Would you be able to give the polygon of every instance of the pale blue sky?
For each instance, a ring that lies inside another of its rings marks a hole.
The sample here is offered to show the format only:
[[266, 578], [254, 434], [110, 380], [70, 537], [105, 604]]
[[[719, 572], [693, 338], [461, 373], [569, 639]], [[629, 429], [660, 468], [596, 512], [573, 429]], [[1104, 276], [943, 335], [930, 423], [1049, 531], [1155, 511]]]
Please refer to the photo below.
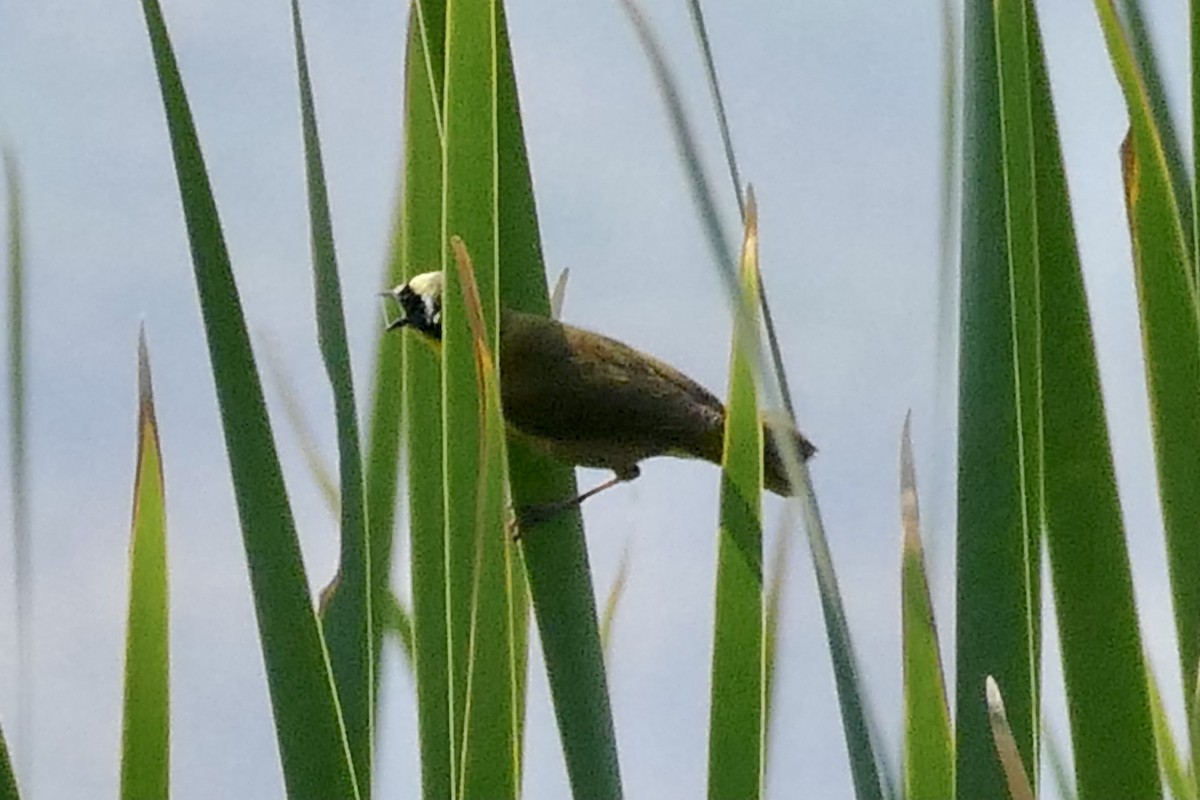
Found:
[[[32, 766], [37, 800], [116, 795], [129, 505], [134, 449], [136, 331], [145, 322], [151, 349], [167, 480], [172, 576], [173, 790], [177, 798], [280, 796], [282, 787], [242, 551], [161, 106], [138, 2], [0, 0], [0, 129], [24, 167], [28, 235], [31, 444], [36, 580], [36, 729]], [[779, 2], [708, 3], [707, 13], [743, 173], [756, 186], [761, 210], [762, 257], [803, 426], [822, 450], [812, 467], [867, 683], [893, 754], [899, 720], [897, 445], [903, 414], [913, 408], [925, 512], [932, 521], [941, 631], [953, 632], [950, 537], [952, 421], [933, 407], [941, 48], [938, 3]], [[509, 20], [546, 255], [552, 273], [571, 267], [564, 319], [614, 335], [670, 361], [723, 395], [729, 333], [728, 316], [646, 64], [616, 0], [564, 4], [511, 0]], [[165, 10], [197, 121], [248, 317], [258, 333], [277, 340], [327, 455], [334, 449], [331, 401], [316, 347], [294, 65], [287, 3], [167, 0]], [[609, 680], [628, 797], [701, 797], [705, 779], [717, 471], [707, 464], [661, 460], [646, 464], [641, 480], [588, 502], [585, 515], [597, 591], [606, 592], [624, 547], [633, 553], [630, 581], [616, 629]], [[1042, 3], [1042, 17], [1097, 335], [1147, 640], [1172, 701], [1179, 700], [1116, 150], [1126, 123], [1090, 3]], [[379, 315], [376, 299], [397, 185], [405, 4], [375, 0], [336, 4], [309, 1], [303, 6], [360, 398], [365, 395]], [[851, 791], [822, 623], [806, 551], [796, 547], [785, 602], [778, 682], [777, 732], [768, 779], [773, 796], [849, 797]], [[334, 569], [336, 531], [274, 402], [273, 411], [312, 584], [323, 585]], [[711, 173], [725, 185], [719, 145], [684, 3], [649, 4], [700, 130]], [[417, 767], [411, 685], [390, 652], [379, 774], [386, 796], [412, 796]], [[565, 775], [540, 661], [531, 662], [526, 797], [563, 797]], [[1182, 76], [1186, 44], [1183, 6], [1148, 2], [1170, 75]], [[7, 726], [16, 708], [13, 619], [0, 613], [0, 717]], [[0, 584], [11, 584], [7, 532], [0, 539]], [[402, 544], [394, 576], [402, 586], [407, 572]], [[6, 480], [0, 518], [10, 519]]]

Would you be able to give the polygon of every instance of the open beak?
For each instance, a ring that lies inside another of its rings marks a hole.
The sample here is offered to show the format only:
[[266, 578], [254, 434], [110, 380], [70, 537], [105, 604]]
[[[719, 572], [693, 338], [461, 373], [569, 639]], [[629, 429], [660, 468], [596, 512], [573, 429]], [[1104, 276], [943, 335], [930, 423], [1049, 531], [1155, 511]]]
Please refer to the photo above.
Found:
[[[390, 331], [398, 329], [406, 325], [408, 321], [406, 317], [402, 316], [388, 322], [387, 311], [385, 307], [384, 314], [386, 326], [385, 330]], [[383, 291], [378, 293], [380, 297], [386, 298], [390, 298], [400, 306], [394, 291]]]

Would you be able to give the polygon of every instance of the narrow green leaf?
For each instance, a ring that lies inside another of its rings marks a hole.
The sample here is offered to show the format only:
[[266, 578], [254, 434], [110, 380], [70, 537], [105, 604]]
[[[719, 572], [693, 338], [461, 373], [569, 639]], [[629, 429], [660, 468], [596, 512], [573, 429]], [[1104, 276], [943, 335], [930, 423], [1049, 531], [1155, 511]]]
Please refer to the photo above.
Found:
[[1014, 800], [1034, 800], [1034, 794], [1027, 771], [1021, 757], [1018, 746], [1008, 721], [1003, 700], [999, 688], [991, 675], [986, 677], [986, 696], [989, 722], [997, 755], [1005, 776], [1009, 796]]
[[1200, 572], [1200, 497], [1194, 488], [1200, 484], [1200, 415], [1195, 414], [1196, 399], [1200, 394], [1200, 314], [1195, 281], [1184, 240], [1183, 226], [1155, 119], [1111, 0], [1097, 0], [1096, 4], [1114, 68], [1125, 97], [1132, 131], [1124, 152], [1127, 209], [1132, 237], [1135, 282], [1137, 287], [1145, 364], [1160, 496], [1165, 531], [1185, 699], [1190, 715], [1195, 686], [1194, 666], [1200, 658], [1200, 583], [1194, 579]]
[[4, 736], [0, 730], [0, 800], [19, 800], [19, 794], [15, 777]]
[[764, 727], [765, 735], [764, 750], [765, 758], [770, 756], [774, 734], [775, 683], [782, 602], [789, 571], [791, 549], [794, 541], [794, 508], [788, 507], [780, 524], [775, 547], [766, 572], [766, 592], [764, 604]]
[[[1155, 125], [1158, 131], [1169, 175], [1182, 220], [1189, 221], [1193, 218], [1192, 189], [1188, 166], [1172, 116], [1161, 70], [1158, 63], [1158, 50], [1155, 46], [1142, 10], [1143, 0], [1119, 0], [1121, 10], [1130, 48]], [[1194, 252], [1191, 225], [1185, 224], [1183, 231], [1187, 252]]]
[[[999, 61], [997, 51], [997, 21], [991, 0], [978, 0], [965, 6], [965, 39], [959, 385], [956, 659], [956, 795], [965, 798], [1003, 797], [1007, 785], [996, 758], [984, 695], [985, 678], [992, 673], [1007, 691], [1008, 719], [1021, 752], [1035, 753], [1037, 620], [1040, 615], [1037, 591], [1036, 551], [1039, 539], [1023, 493], [1029, 486], [1021, 447], [1030, 440], [1022, 432], [1014, 326], [1013, 286], [1009, 255]], [[1024, 52], [1023, 31], [1008, 26], [1006, 41]], [[1028, 268], [1028, 258], [1012, 262], [1011, 268]]]
[[519, 792], [521, 768], [521, 734], [523, 711], [523, 682], [518, 675], [517, 647], [524, 647], [524, 637], [514, 634], [527, 621], [526, 605], [513, 596], [524, 593], [524, 581], [506, 525], [505, 431], [495, 359], [487, 338], [487, 330], [471, 260], [461, 239], [451, 238], [463, 293], [464, 308], [469, 324], [476, 374], [481, 433], [478, 476], [473, 505], [475, 523], [469, 539], [473, 548], [469, 614], [467, 682], [460, 787], [460, 797], [516, 797]]
[[953, 738], [937, 633], [920, 535], [920, 517], [911, 438], [911, 413], [906, 418], [902, 437], [900, 463], [900, 483], [902, 534], [902, 619], [905, 725], [904, 758], [904, 796], [911, 800], [945, 800], [954, 796], [954, 763]]
[[[860, 800], [882, 797], [877, 753], [874, 746], [848, 625], [817, 500], [813, 491], [807, 468], [785, 444], [784, 455], [789, 467], [789, 479], [799, 487], [799, 505], [805, 526], [819, 591], [856, 795]], [[718, 214], [713, 192], [699, 155], [691, 125], [684, 111], [677, 84], [668, 66], [658, 41], [635, 0], [622, 0], [622, 5], [633, 24], [662, 95], [678, 150], [718, 272], [733, 299], [740, 295], [733, 267], [733, 253]], [[770, 312], [760, 283], [760, 301], [771, 341], [775, 381], [764, 386], [778, 393], [791, 418], [795, 419], [776, 338], [770, 334]], [[756, 345], [756, 363], [761, 363], [760, 348]]]
[[487, 350], [498, 353], [499, 303], [496, 7], [451, 0], [447, 6], [443, 231], [447, 237], [457, 237], [469, 247], [478, 286], [460, 284], [460, 269], [446, 268], [442, 318], [443, 435], [445, 457], [446, 551], [452, 687], [451, 704], [459, 797], [514, 797], [520, 785], [520, 734], [524, 713], [524, 611], [523, 579], [508, 556], [502, 519], [480, 510], [479, 492], [490, 498], [492, 473], [504, 466], [484, 461], [494, 455], [480, 393], [475, 337], [468, 325], [466, 298], [477, 288]]
[[1188, 761], [1182, 758], [1163, 703], [1154, 671], [1147, 657], [1146, 662], [1146, 670], [1151, 714], [1153, 722], [1155, 744], [1158, 756], [1158, 763], [1167, 786], [1174, 800], [1197, 800], [1195, 781], [1188, 768]]
[[303, 132], [312, 251], [315, 304], [319, 345], [332, 389], [338, 435], [341, 545], [336, 587], [322, 609], [322, 623], [345, 730], [360, 794], [365, 799], [370, 797], [374, 730], [374, 654], [375, 631], [372, 619], [372, 572], [365, 504], [363, 470], [357, 414], [334, 239], [312, 91], [298, 0], [292, 0], [291, 6]]
[[735, 317], [724, 442], [713, 647], [708, 770], [708, 798], [751, 799], [762, 795], [764, 763], [764, 669], [761, 499], [763, 480], [763, 433], [759, 414], [752, 339], [757, 334], [758, 238], [756, 213], [752, 195], [748, 201], [741, 263], [742, 301], [745, 311]]
[[[400, 342], [404, 371], [405, 420], [413, 625], [422, 788], [425, 800], [453, 798], [452, 777], [450, 698], [451, 675], [448, 657], [445, 518], [443, 491], [443, 462], [441, 373], [439, 356], [421, 337], [391, 334], [392, 340]], [[402, 275], [395, 283], [441, 265], [445, 246], [442, 229], [442, 100], [445, 11], [444, 3], [424, 0], [411, 4], [405, 74], [405, 133], [404, 174], [400, 242], [403, 254], [396, 265]], [[380, 346], [381, 376], [391, 347], [390, 343]], [[385, 384], [379, 379], [376, 392], [384, 391]]]
[[121, 773], [121, 796], [127, 800], [169, 797], [169, 620], [165, 500], [162, 464], [152, 387], [149, 356], [143, 329], [138, 341], [138, 392], [139, 396], [137, 464], [134, 486], [130, 556], [130, 596], [127, 631]]
[[28, 772], [32, 766], [29, 753], [32, 715], [32, 635], [33, 603], [32, 546], [29, 504], [29, 476], [27, 450], [27, 422], [25, 374], [26, 351], [25, 338], [26, 332], [23, 239], [23, 208], [17, 160], [7, 148], [2, 154], [6, 185], [8, 272], [8, 360], [10, 419], [10, 472], [11, 476], [14, 583], [16, 588], [17, 668], [18, 699], [15, 731], [18, 754]]
[[262, 390], [206, 169], [165, 23], [157, 0], [141, 1], [163, 99], [175, 163], [243, 535], [271, 696], [285, 784], [291, 798], [355, 798], [359, 796], [325, 647], [310, 598], [294, 524], [263, 399]]
[[1059, 738], [1045, 723], [1045, 717], [1043, 717], [1043, 730], [1040, 738], [1046, 754], [1045, 763], [1048, 765], [1055, 789], [1062, 800], [1076, 800], [1077, 794], [1070, 776], [1064, 753], [1065, 749]]
[[327, 507], [335, 519], [340, 518], [340, 501], [338, 488], [330, 468], [321, 453], [314, 430], [300, 402], [296, 386], [274, 339], [259, 335], [258, 340], [264, 359], [268, 379], [281, 403], [285, 418], [300, 448], [311, 478], [325, 501]]
[[994, 0], [1004, 186], [1011, 321], [1014, 360], [1015, 398], [1018, 405], [1017, 424], [1018, 483], [1021, 506], [1020, 527], [1025, 544], [1023, 581], [1029, 595], [1029, 648], [1032, 660], [1030, 685], [1009, 687], [1010, 698], [1030, 707], [1032, 719], [1027, 733], [1033, 738], [1026, 746], [1035, 787], [1039, 771], [1040, 748], [1037, 743], [1040, 687], [1040, 601], [1042, 492], [1043, 488], [1041, 388], [1041, 339], [1039, 285], [1039, 225], [1035, 189], [1034, 124], [1031, 105], [1029, 27], [1025, 0]]
[[[576, 509], [538, 527], [535, 533], [521, 538], [521, 548], [573, 797], [616, 800], [622, 796], [615, 734], [608, 693], [594, 592], [580, 514]], [[550, 309], [535, 205], [503, 5], [496, 5], [498, 227], [500, 304], [504, 308], [549, 316]], [[514, 506], [526, 507], [576, 496], [577, 490], [573, 469], [555, 461], [513, 437], [508, 443], [509, 478]]]
[[1144, 667], [1127, 550], [1101, 393], [1090, 319], [1076, 242], [1049, 82], [1036, 15], [1030, 5], [1028, 21], [1030, 86], [1037, 171], [1038, 246], [1040, 255], [1044, 488], [1044, 517], [1071, 726], [1079, 798], [1157, 797], [1160, 791]]
[[412, 619], [410, 614], [396, 595], [389, 590], [382, 595], [383, 600], [379, 608], [379, 620], [382, 630], [395, 636], [401, 648], [406, 663], [410, 669], [415, 669]]
[[1188, 0], [1190, 31], [1189, 39], [1191, 68], [1190, 72], [1193, 169], [1192, 200], [1192, 210], [1193, 272], [1193, 280], [1200, 285], [1200, 171], [1195, 168], [1200, 155], [1200, 3], [1196, 0]]

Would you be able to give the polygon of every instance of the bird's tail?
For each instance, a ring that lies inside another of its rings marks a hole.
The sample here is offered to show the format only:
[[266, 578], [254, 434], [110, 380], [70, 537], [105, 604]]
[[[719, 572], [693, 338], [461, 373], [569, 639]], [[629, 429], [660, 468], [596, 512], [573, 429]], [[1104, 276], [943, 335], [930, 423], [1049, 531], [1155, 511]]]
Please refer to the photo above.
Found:
[[788, 478], [787, 459], [792, 457], [784, 443], [777, 440], [779, 436], [791, 438], [797, 455], [806, 462], [816, 451], [815, 446], [788, 421], [771, 419], [770, 421], [764, 420], [764, 487], [777, 495], [790, 496], [795, 494]]

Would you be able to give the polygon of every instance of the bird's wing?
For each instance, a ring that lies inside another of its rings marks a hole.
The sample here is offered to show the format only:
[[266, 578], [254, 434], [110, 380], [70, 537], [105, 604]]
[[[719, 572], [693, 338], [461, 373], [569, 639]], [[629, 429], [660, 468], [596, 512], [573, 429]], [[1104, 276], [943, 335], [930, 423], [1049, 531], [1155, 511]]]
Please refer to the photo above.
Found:
[[642, 456], [658, 453], [677, 452], [719, 460], [724, 413], [723, 404], [710, 392], [674, 368], [613, 339], [543, 318], [507, 311], [501, 326], [501, 382], [507, 421], [525, 433], [557, 441], [610, 442], [635, 450]]

